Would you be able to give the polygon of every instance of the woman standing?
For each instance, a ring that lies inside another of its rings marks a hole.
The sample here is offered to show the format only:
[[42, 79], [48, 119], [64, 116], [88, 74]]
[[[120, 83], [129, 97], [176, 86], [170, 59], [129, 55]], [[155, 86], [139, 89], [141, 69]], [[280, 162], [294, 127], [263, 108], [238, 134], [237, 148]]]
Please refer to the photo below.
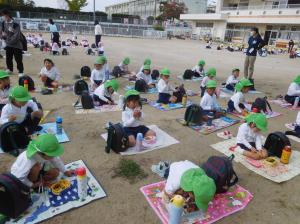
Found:
[[95, 23], [95, 41], [96, 47], [100, 47], [98, 46], [99, 42], [101, 42], [102, 31], [101, 24], [100, 26], [99, 21], [96, 20]]
[[51, 33], [51, 41], [52, 43], [56, 43], [60, 46], [58, 47], [62, 46], [60, 44], [60, 37], [57, 26], [56, 25], [53, 20], [54, 19], [49, 19], [49, 23], [48, 26]]

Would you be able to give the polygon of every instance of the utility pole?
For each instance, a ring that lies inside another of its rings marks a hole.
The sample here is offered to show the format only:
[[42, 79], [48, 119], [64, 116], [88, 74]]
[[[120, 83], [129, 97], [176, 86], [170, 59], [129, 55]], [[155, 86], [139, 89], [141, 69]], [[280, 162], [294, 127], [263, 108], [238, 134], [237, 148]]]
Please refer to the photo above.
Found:
[[93, 13], [94, 23], [96, 20], [95, 7], [95, 0], [93, 2]]

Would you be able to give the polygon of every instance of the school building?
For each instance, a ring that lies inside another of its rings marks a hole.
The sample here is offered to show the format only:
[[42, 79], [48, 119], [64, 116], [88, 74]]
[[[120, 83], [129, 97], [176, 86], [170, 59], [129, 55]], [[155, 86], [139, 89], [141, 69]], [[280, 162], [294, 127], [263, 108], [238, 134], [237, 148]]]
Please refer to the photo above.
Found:
[[200, 13], [204, 13], [206, 12], [207, 0], [163, 0], [165, 1], [159, 0], [131, 0], [121, 3], [112, 5], [105, 7], [105, 11], [108, 15], [110, 18], [112, 14], [120, 14], [137, 15], [141, 17], [143, 19], [147, 19], [147, 17], [151, 16], [155, 17], [161, 14], [160, 9], [160, 4], [163, 2], [169, 1], [176, 2], [183, 2], [187, 8], [188, 9], [188, 13], [193, 14]]
[[207, 37], [211, 37], [226, 41], [239, 42], [247, 42], [249, 35], [249, 29], [254, 26], [258, 27], [260, 33], [271, 45], [281, 41], [284, 42], [292, 38], [295, 42], [300, 42], [300, 0], [217, 0], [216, 13], [182, 14], [180, 18], [185, 21], [189, 22], [193, 28], [193, 34], [200, 38]]

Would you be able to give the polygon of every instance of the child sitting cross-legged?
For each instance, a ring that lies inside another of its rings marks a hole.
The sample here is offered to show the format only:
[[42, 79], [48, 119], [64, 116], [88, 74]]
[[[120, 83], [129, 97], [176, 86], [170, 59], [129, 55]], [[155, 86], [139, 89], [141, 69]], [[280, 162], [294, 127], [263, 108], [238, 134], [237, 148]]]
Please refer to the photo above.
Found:
[[[293, 105], [296, 104], [295, 106], [299, 106], [300, 106], [300, 100], [299, 100], [295, 100], [300, 97], [300, 75], [298, 75], [289, 86], [287, 93], [284, 98], [287, 102]], [[298, 105], [297, 104], [298, 101]]]
[[123, 109], [122, 116], [122, 120], [124, 128], [125, 133], [128, 135], [129, 141], [129, 146], [132, 147], [136, 145], [136, 138], [138, 134], [138, 133], [142, 133], [144, 137], [152, 136], [156, 136], [155, 132], [142, 124], [144, 118], [144, 114], [142, 111], [142, 106], [139, 92], [135, 90], [128, 90], [125, 94], [124, 108]]
[[198, 65], [194, 66], [192, 69], [192, 70], [194, 73], [194, 77], [203, 77], [205, 74], [204, 65], [205, 67], [205, 62], [204, 60], [200, 60], [198, 63]]
[[[136, 79], [139, 80], [143, 80], [146, 85], [147, 89], [155, 87], [155, 83], [154, 85], [151, 75], [151, 70], [150, 65], [144, 65], [143, 70], [136, 75]], [[138, 89], [135, 90], [139, 91]]]
[[152, 62], [150, 58], [146, 58], [144, 61], [144, 62], [139, 71], [140, 72], [142, 72], [144, 70], [144, 66], [147, 65], [150, 67], [152, 63]]
[[240, 71], [238, 68], [236, 68], [232, 70], [232, 74], [230, 75], [226, 81], [226, 85], [225, 88], [229, 90], [234, 91], [235, 87], [235, 86], [239, 81], [238, 79]]
[[63, 154], [64, 150], [63, 145], [60, 145], [55, 135], [49, 134], [44, 134], [39, 136], [38, 136], [36, 140], [32, 140], [29, 144], [26, 151], [20, 154], [14, 163], [11, 168], [11, 173], [16, 177], [23, 183], [29, 187], [33, 188], [37, 188], [41, 186], [48, 186], [52, 183], [57, 181], [64, 175], [69, 177], [73, 175], [74, 171], [70, 170], [67, 171], [61, 158], [59, 157]]
[[118, 91], [119, 86], [118, 82], [114, 79], [113, 80], [109, 80], [95, 89], [93, 96], [93, 100], [101, 106], [109, 104], [112, 105], [116, 104], [115, 103], [112, 98], [113, 93]]
[[106, 70], [107, 66], [105, 66], [106, 62], [106, 58], [104, 56], [100, 56], [98, 57], [97, 57], [94, 63], [94, 69], [92, 70], [90, 79], [92, 84], [92, 89], [96, 89], [98, 87], [103, 83], [105, 82], [106, 76]]
[[286, 131], [285, 134], [288, 135], [292, 135], [297, 137], [300, 138], [300, 110], [297, 114], [296, 121], [294, 124], [294, 130], [292, 131]]
[[40, 74], [40, 78], [43, 83], [45, 87], [56, 88], [57, 88], [59, 84], [58, 82], [60, 79], [60, 74], [58, 70], [55, 66], [54, 62], [50, 59], [45, 59], [44, 62], [44, 66], [41, 70], [39, 76]]
[[171, 95], [173, 91], [174, 93], [176, 90], [169, 82], [170, 74], [170, 70], [166, 68], [165, 68], [160, 71], [161, 77], [157, 85], [158, 90], [159, 94], [158, 98], [157, 103], [161, 103], [166, 104], [171, 103], [175, 103], [177, 99], [176, 98], [176, 97]]
[[0, 70], [0, 112], [4, 106], [9, 102], [9, 98], [10, 84], [10, 80], [9, 75], [6, 71]]

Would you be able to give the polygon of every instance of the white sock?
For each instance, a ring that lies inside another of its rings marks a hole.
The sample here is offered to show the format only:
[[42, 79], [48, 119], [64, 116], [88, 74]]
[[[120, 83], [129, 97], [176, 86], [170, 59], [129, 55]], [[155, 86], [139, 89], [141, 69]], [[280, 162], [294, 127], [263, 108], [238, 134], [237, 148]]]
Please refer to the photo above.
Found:
[[241, 154], [243, 154], [244, 151], [245, 150], [240, 147], [237, 147], [235, 151]]

